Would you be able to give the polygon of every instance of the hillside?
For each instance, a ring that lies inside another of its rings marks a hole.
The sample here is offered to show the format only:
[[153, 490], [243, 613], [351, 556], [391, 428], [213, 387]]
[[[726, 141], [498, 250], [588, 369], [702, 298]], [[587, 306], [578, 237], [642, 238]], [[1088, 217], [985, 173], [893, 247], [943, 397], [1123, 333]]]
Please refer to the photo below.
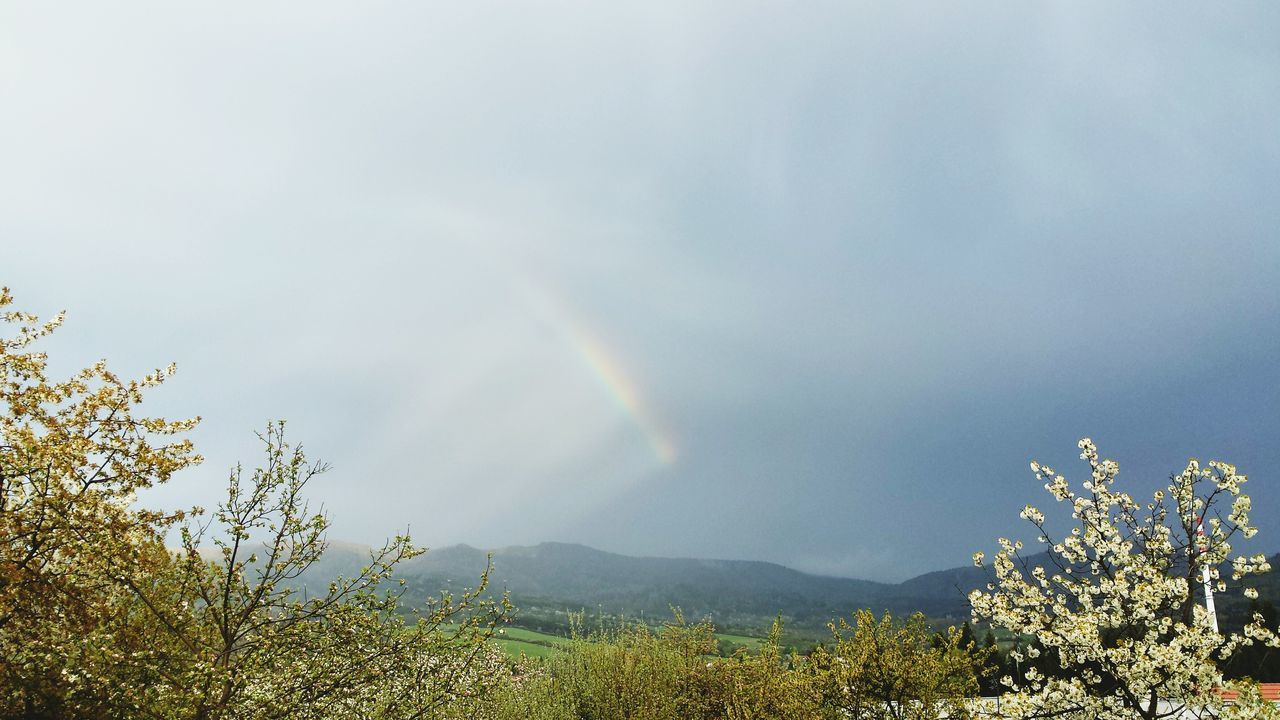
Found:
[[[493, 587], [509, 589], [519, 606], [599, 609], [611, 614], [668, 618], [672, 605], [695, 617], [712, 616], [721, 626], [756, 626], [782, 611], [795, 622], [822, 624], [849, 606], [881, 606], [890, 595], [890, 585], [861, 580], [813, 576], [767, 562], [632, 557], [604, 552], [580, 545], [545, 543], [537, 546], [505, 548], [494, 552]], [[439, 579], [469, 582], [484, 568], [485, 551], [459, 546], [424, 555], [405, 566], [404, 576], [415, 588], [428, 589], [439, 586]]]
[[[834, 617], [865, 607], [902, 614], [921, 610], [934, 617], [966, 618], [965, 592], [985, 581], [976, 567], [932, 573], [898, 584], [814, 575], [769, 562], [625, 556], [567, 543], [545, 543], [535, 546], [494, 549], [491, 589], [509, 591], [523, 615], [558, 614], [582, 609], [632, 617], [667, 618], [675, 606], [691, 617], [711, 616], [720, 626], [759, 629], [780, 612], [793, 627], [821, 628]], [[485, 566], [488, 551], [460, 545], [435, 549], [404, 564], [397, 575], [406, 582], [408, 598], [419, 599], [447, 588], [455, 592], [474, 586]], [[367, 560], [367, 548], [347, 544], [333, 545], [322, 564], [306, 576], [309, 583], [324, 583], [337, 574], [351, 573]]]
[[[920, 610], [933, 618], [961, 621], [968, 617], [967, 592], [988, 582], [985, 571], [971, 566], [951, 568], [921, 575], [896, 584], [814, 575], [769, 562], [625, 556], [575, 544], [547, 543], [493, 550], [492, 590], [509, 590], [524, 619], [562, 625], [566, 611], [582, 610], [633, 617], [668, 618], [672, 607], [680, 607], [688, 617], [711, 617], [720, 627], [759, 630], [780, 612], [792, 628], [820, 629], [831, 619], [862, 607], [902, 615]], [[397, 576], [406, 582], [408, 600], [421, 600], [446, 588], [456, 593], [475, 586], [490, 552], [462, 544], [436, 549], [403, 564]], [[337, 575], [350, 574], [367, 562], [368, 547], [342, 543], [332, 545], [324, 560], [303, 578], [317, 587]], [[1249, 604], [1235, 588], [1218, 596], [1219, 610], [1225, 625], [1238, 625]], [[1280, 576], [1274, 573], [1254, 581], [1264, 599], [1280, 602]], [[1280, 554], [1271, 561], [1280, 568]]]

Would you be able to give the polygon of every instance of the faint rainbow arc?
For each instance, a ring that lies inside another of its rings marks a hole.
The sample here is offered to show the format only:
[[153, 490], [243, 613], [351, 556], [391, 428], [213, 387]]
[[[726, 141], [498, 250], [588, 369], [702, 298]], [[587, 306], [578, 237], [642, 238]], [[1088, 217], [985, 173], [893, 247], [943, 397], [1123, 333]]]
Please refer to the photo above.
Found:
[[574, 337], [573, 346], [581, 358], [591, 369], [597, 378], [607, 389], [617, 403], [632, 420], [645, 437], [656, 457], [664, 464], [669, 464], [677, 458], [674, 444], [658, 426], [640, 404], [637, 393], [625, 374], [607, 352], [588, 336], [580, 334]]
[[561, 335], [598, 382], [605, 388], [608, 394], [644, 437], [657, 460], [664, 465], [673, 463], [677, 457], [676, 445], [644, 405], [634, 384], [616, 359], [566, 308], [565, 303], [557, 302], [547, 291], [538, 291], [526, 285], [524, 294], [546, 322]]

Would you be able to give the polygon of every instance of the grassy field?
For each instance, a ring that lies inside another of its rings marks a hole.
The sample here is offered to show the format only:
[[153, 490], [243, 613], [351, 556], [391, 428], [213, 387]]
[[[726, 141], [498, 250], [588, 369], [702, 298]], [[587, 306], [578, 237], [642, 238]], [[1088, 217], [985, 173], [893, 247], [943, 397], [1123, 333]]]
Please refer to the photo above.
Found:
[[537, 658], [544, 658], [553, 656], [563, 651], [552, 646], [537, 644], [519, 640], [497, 639], [496, 643], [509, 657], [516, 658], [522, 657]]
[[502, 629], [503, 633], [495, 638], [499, 646], [511, 657], [518, 657], [522, 655], [533, 658], [540, 658], [552, 656], [561, 652], [560, 647], [568, 641], [566, 638], [517, 627], [508, 626]]
[[721, 640], [748, 648], [752, 652], [758, 650], [760, 645], [764, 639], [759, 637], [748, 636], [725, 633], [715, 633], [716, 637]]
[[[510, 657], [518, 657], [522, 655], [533, 658], [544, 658], [558, 654], [569, 639], [564, 637], [517, 627], [504, 627], [502, 634], [495, 637], [497, 643]], [[716, 633], [717, 638], [735, 645], [743, 646], [753, 652], [758, 649], [763, 639], [758, 637], [724, 633]]]

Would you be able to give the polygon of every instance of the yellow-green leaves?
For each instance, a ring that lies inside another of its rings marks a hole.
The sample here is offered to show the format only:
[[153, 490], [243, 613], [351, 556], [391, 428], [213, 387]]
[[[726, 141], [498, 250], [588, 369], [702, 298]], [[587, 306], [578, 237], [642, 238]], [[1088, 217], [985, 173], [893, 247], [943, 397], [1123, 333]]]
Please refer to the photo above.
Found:
[[984, 652], [960, 647], [960, 634], [952, 627], [945, 637], [929, 632], [923, 615], [915, 614], [903, 621], [896, 621], [887, 613], [878, 620], [868, 609], [856, 612], [852, 625], [843, 618], [830, 625], [832, 640], [830, 646], [819, 648], [810, 658], [807, 669], [814, 676], [824, 702], [853, 720], [879, 720], [892, 717], [901, 720], [934, 720], [939, 717], [953, 717], [962, 712], [967, 699], [978, 692], [977, 675], [982, 668]]
[[173, 421], [142, 415], [137, 408], [146, 392], [172, 376], [173, 367], [130, 382], [120, 379], [101, 360], [65, 379], [49, 378], [47, 357], [31, 347], [60, 327], [63, 314], [43, 323], [33, 314], [11, 309], [12, 298], [7, 289], [0, 291], [0, 713], [13, 709], [93, 715], [126, 700], [108, 670], [148, 652], [119, 579], [135, 574], [160, 542], [160, 529], [180, 515], [139, 511], [131, 507], [139, 489], [163, 482], [200, 459], [184, 435], [198, 420]]

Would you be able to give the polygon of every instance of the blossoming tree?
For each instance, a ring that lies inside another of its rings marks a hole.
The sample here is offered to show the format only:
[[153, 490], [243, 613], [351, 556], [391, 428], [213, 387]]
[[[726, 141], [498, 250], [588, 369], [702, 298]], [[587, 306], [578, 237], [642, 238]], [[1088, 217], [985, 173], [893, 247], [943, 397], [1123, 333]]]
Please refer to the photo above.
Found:
[[[137, 494], [201, 460], [186, 435], [199, 419], [171, 421], [141, 414], [143, 395], [172, 375], [173, 367], [134, 381], [121, 380], [101, 361], [63, 380], [50, 377], [46, 356], [31, 347], [60, 327], [62, 315], [48, 322], [12, 308], [11, 294], [0, 287], [0, 718], [326, 718], [467, 718], [505, 668], [500, 653], [488, 640], [512, 610], [506, 598], [486, 595], [487, 570], [472, 590], [437, 596], [418, 608], [407, 606], [391, 574], [396, 564], [421, 552], [403, 535], [390, 540], [361, 570], [310, 595], [296, 586], [327, 550], [325, 513], [309, 511], [304, 492], [309, 480], [325, 469], [285, 441], [282, 424], [271, 425], [263, 436], [267, 462], [245, 478], [238, 467], [230, 477], [227, 499], [212, 513], [162, 513], [137, 507]], [[176, 529], [183, 543], [180, 551], [166, 546], [166, 533]]]
[[[1022, 542], [999, 538], [1000, 549], [991, 561], [994, 581], [970, 594], [974, 618], [1039, 640], [1027, 653], [1049, 655], [1051, 671], [1030, 670], [1024, 679], [1003, 678], [1010, 692], [1001, 703], [1002, 715], [1021, 718], [1054, 717], [1118, 720], [1174, 718], [1191, 711], [1203, 717], [1218, 717], [1222, 676], [1217, 664], [1243, 646], [1257, 642], [1280, 645], [1258, 615], [1239, 632], [1220, 633], [1200, 601], [1199, 588], [1207, 581], [1224, 590], [1227, 584], [1218, 569], [1229, 561], [1233, 582], [1270, 569], [1264, 555], [1232, 557], [1232, 541], [1257, 533], [1250, 521], [1251, 500], [1241, 491], [1246, 478], [1228, 463], [1214, 461], [1204, 466], [1194, 459], [1146, 504], [1114, 488], [1119, 464], [1100, 457], [1092, 440], [1080, 440], [1081, 458], [1089, 463], [1092, 476], [1077, 489], [1051, 468], [1032, 462], [1031, 468], [1055, 501], [1070, 507], [1070, 531], [1056, 538], [1042, 511], [1028, 504], [1020, 514], [1038, 530], [1038, 540], [1047, 547], [1046, 564], [1034, 567], [1022, 553]], [[974, 553], [975, 565], [984, 566], [984, 553]], [[1256, 597], [1256, 592], [1245, 587], [1245, 596]]]
[[173, 367], [136, 380], [121, 380], [102, 360], [64, 379], [51, 377], [46, 356], [30, 347], [59, 328], [62, 314], [48, 321], [15, 309], [7, 288], [0, 290], [0, 346], [0, 716], [92, 716], [112, 687], [95, 670], [103, 664], [114, 665], [120, 656], [147, 650], [148, 644], [115, 622], [130, 610], [122, 590], [107, 578], [119, 567], [132, 565], [136, 548], [154, 542], [161, 530], [181, 517], [132, 508], [136, 492], [162, 482], [200, 459], [184, 435], [198, 420], [171, 421], [143, 415], [138, 408], [146, 393], [172, 375]]

